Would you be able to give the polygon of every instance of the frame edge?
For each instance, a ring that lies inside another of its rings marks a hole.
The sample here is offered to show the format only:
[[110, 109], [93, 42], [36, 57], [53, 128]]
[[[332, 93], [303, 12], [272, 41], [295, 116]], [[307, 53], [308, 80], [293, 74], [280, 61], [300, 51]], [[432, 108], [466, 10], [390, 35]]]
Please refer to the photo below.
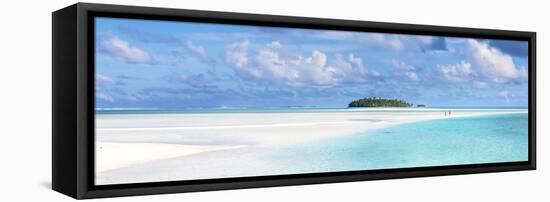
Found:
[[74, 75], [77, 65], [76, 63], [77, 59], [76, 51], [77, 27], [76, 17], [77, 11], [76, 5], [72, 5], [52, 13], [52, 189], [68, 196], [75, 198], [77, 197], [77, 173], [76, 169], [77, 163], [77, 158], [76, 151], [78, 146], [76, 140], [76, 112], [77, 108], [76, 103], [76, 78]]

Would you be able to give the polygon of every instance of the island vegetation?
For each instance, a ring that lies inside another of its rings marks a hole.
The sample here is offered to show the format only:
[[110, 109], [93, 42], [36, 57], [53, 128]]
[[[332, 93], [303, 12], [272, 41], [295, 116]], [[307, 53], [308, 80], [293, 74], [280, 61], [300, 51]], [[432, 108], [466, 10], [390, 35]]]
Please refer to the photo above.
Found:
[[427, 106], [424, 104], [419, 104], [415, 106], [418, 108], [424, 108]]
[[348, 104], [348, 107], [352, 108], [353, 107], [410, 107], [414, 105], [403, 100], [393, 99], [386, 99], [374, 97], [369, 97], [371, 98], [364, 98], [356, 100], [354, 100]]

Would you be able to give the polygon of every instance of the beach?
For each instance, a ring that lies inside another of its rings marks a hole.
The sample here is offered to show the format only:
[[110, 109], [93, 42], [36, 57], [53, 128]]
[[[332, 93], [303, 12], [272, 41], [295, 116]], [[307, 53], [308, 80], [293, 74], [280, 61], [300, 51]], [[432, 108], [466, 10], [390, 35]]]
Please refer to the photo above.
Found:
[[[96, 115], [96, 168], [96, 184], [112, 184], [216, 178], [253, 176], [275, 174], [291, 174], [299, 171], [288, 166], [294, 163], [291, 158], [285, 159], [272, 153], [283, 149], [342, 136], [348, 136], [398, 125], [423, 121], [487, 115], [526, 113], [526, 109], [411, 109], [388, 108], [386, 109], [346, 109], [306, 110], [228, 111], [201, 113], [194, 112], [184, 113], [113, 113]], [[450, 116], [445, 112], [452, 111]], [[279, 158], [275, 162], [272, 158]]]

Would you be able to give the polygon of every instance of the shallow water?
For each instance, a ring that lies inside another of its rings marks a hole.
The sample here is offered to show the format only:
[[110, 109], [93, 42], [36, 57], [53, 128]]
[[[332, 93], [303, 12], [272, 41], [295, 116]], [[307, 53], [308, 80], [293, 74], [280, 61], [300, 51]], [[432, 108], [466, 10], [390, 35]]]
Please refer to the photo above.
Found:
[[524, 161], [528, 161], [528, 117], [526, 113], [520, 114], [490, 115], [443, 119], [404, 124], [389, 127], [382, 129], [298, 145], [282, 148], [270, 154], [269, 158], [277, 165], [277, 161], [285, 161], [289, 173], [322, 172], [416, 167], [450, 165]]
[[[238, 149], [208, 152], [133, 165], [96, 174], [96, 184], [110, 184], [220, 178], [328, 172], [435, 166], [524, 161], [528, 161], [528, 113], [512, 113], [496, 115], [477, 115], [406, 123], [362, 132], [323, 138], [290, 144], [257, 145]], [[150, 136], [151, 131], [145, 131], [142, 138], [135, 132], [124, 134], [123, 138], [130, 138], [125, 141], [154, 142], [159, 138], [167, 143], [188, 142], [205, 135], [189, 136], [170, 135], [174, 131], [169, 131]], [[103, 117], [118, 120], [126, 117], [132, 119], [151, 115], [114, 115], [117, 117]], [[163, 118], [161, 128], [167, 125], [181, 125], [181, 115], [177, 115], [174, 122], [169, 124]], [[287, 138], [309, 132], [314, 133], [319, 129], [312, 129], [293, 134], [280, 134]], [[229, 143], [218, 134], [211, 137], [223, 144]], [[105, 134], [100, 138], [109, 139], [110, 134]], [[129, 120], [130, 125], [143, 125]], [[115, 125], [120, 127], [121, 123], [115, 121]], [[209, 115], [203, 119], [212, 120]], [[197, 121], [197, 117], [193, 116], [192, 120]], [[227, 123], [227, 119], [223, 118], [223, 123]], [[243, 120], [232, 120], [239, 123]], [[143, 124], [150, 123], [147, 119]], [[358, 117], [364, 116], [358, 113]]]

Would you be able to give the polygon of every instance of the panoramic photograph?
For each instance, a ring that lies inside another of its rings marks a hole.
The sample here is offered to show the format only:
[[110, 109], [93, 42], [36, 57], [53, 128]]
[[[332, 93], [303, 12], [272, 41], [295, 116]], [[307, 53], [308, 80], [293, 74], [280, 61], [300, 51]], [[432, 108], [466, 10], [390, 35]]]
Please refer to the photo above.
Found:
[[257, 26], [97, 17], [95, 23], [95, 185], [103, 185], [300, 174], [497, 163], [528, 161], [528, 41], [522, 41], [456, 37]]

